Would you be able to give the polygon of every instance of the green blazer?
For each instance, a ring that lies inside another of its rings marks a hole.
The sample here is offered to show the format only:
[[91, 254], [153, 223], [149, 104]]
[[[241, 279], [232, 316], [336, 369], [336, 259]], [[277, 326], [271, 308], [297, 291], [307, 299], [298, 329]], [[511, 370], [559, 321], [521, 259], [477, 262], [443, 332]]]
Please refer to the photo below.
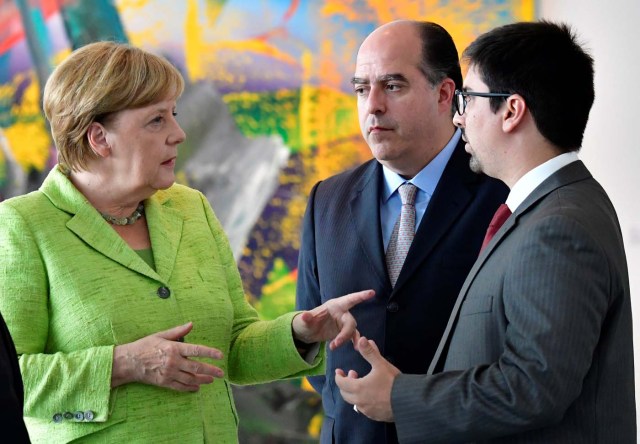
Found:
[[[273, 321], [259, 321], [257, 313], [246, 300], [237, 268], [224, 233], [204, 195], [179, 184], [159, 192], [144, 202], [156, 269], [151, 269], [103, 219], [57, 167], [53, 169], [37, 192], [0, 202], [0, 307], [16, 345], [25, 389], [25, 421], [33, 442], [66, 442], [81, 438], [79, 442], [237, 442], [238, 420], [229, 383], [249, 384], [322, 372], [322, 354], [310, 365], [296, 352], [291, 333], [292, 312]], [[214, 347], [224, 352], [224, 360], [213, 362], [224, 370], [226, 376], [202, 387], [197, 393], [184, 393], [149, 385], [133, 383], [110, 389], [113, 347], [189, 321], [195, 325], [185, 341]]]

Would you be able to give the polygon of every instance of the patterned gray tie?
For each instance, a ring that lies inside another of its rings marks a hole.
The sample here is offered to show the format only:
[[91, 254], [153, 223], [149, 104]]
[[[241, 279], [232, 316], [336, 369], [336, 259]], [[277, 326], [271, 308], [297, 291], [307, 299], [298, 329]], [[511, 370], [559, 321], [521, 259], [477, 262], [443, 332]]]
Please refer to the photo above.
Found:
[[397, 280], [414, 237], [415, 233], [416, 210], [415, 209], [415, 196], [417, 191], [417, 187], [410, 183], [405, 183], [398, 188], [402, 203], [401, 213], [394, 227], [386, 253], [386, 262], [389, 275], [392, 286], [395, 286]]

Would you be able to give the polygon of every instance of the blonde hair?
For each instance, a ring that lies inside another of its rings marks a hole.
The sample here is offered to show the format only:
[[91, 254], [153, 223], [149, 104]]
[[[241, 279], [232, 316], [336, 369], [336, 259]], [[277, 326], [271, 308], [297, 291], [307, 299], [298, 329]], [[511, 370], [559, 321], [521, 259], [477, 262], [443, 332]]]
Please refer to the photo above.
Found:
[[58, 162], [73, 170], [86, 169], [88, 159], [96, 157], [88, 142], [87, 133], [89, 126], [96, 121], [103, 123], [111, 114], [122, 110], [142, 107], [158, 102], [167, 98], [176, 99], [183, 93], [184, 81], [179, 71], [164, 58], [126, 44], [111, 42], [98, 42], [87, 45], [76, 50], [55, 69], [45, 85], [43, 97], [43, 108], [50, 125], [53, 138], [58, 151]]

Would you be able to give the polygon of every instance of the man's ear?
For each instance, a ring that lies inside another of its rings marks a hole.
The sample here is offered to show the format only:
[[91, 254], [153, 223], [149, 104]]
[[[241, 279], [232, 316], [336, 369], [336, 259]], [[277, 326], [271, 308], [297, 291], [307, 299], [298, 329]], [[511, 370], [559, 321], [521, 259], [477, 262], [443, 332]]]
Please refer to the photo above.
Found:
[[527, 112], [528, 108], [524, 99], [520, 94], [513, 94], [506, 99], [506, 106], [502, 112], [503, 122], [503, 132], [512, 132], [522, 123]]
[[455, 88], [456, 90], [455, 84], [453, 80], [449, 78], [445, 78], [441, 83], [439, 87], [439, 105], [443, 106], [445, 112], [450, 113], [452, 108], [452, 102], [454, 99]]

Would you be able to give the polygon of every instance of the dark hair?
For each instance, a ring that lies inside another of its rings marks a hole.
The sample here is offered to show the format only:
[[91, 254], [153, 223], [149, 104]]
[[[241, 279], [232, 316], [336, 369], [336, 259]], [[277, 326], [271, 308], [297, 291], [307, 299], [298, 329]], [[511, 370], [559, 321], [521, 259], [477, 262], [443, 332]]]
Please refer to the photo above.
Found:
[[446, 78], [450, 78], [454, 81], [456, 89], [462, 89], [462, 77], [458, 53], [456, 46], [450, 34], [441, 26], [433, 22], [420, 21], [416, 22], [420, 35], [422, 46], [422, 58], [419, 67], [431, 85], [434, 86]]
[[[478, 73], [491, 92], [517, 93], [523, 97], [541, 134], [554, 145], [566, 152], [580, 149], [590, 110], [595, 96], [593, 83], [594, 79], [593, 58], [579, 45], [575, 34], [568, 25], [540, 21], [515, 23], [496, 28], [478, 37], [463, 53], [463, 57]], [[491, 108], [494, 113], [501, 107], [504, 100], [500, 98], [491, 98]]]

